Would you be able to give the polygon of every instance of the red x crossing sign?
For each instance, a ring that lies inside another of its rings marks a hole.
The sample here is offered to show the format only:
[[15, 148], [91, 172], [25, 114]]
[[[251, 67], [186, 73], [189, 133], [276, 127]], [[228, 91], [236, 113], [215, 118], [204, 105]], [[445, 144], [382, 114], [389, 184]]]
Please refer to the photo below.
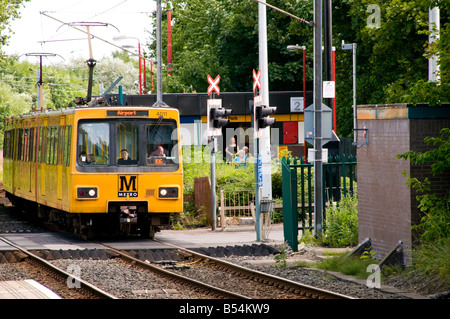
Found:
[[220, 81], [220, 75], [216, 75], [218, 76], [213, 80], [211, 76], [208, 73], [207, 79], [209, 84], [210, 84], [208, 88], [207, 93], [209, 96], [214, 90], [219, 96], [220, 94], [220, 89], [218, 85]]
[[253, 92], [255, 92], [256, 88], [257, 86], [260, 91], [261, 89], [261, 70], [259, 69], [257, 74], [253, 68], [253, 77], [254, 81], [253, 86]]

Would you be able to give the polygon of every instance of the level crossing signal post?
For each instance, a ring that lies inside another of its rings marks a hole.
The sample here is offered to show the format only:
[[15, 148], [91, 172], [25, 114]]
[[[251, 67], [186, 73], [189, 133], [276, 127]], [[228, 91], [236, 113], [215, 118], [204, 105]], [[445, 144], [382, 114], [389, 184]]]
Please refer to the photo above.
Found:
[[220, 95], [220, 90], [219, 86], [220, 78], [219, 74], [214, 80], [209, 74], [207, 78], [209, 84], [210, 84], [207, 92], [210, 97], [207, 101], [207, 119], [208, 135], [210, 139], [211, 161], [210, 159], [211, 175], [211, 200], [212, 222], [212, 230], [216, 230], [216, 205], [217, 207], [216, 194], [215, 160], [216, 146], [217, 142], [216, 137], [222, 135], [222, 127], [228, 125], [229, 121], [226, 117], [232, 113], [232, 109], [226, 109], [222, 107], [222, 99], [215, 99], [215, 94]]
[[259, 94], [261, 87], [260, 76], [261, 78], [261, 69], [257, 73], [253, 69], [253, 76], [254, 82], [253, 86], [254, 98], [253, 116], [254, 140], [254, 146], [255, 156], [257, 159], [255, 162], [255, 206], [256, 240], [261, 242], [261, 202], [260, 189], [263, 185], [262, 156], [260, 153], [259, 139], [263, 136], [263, 130], [274, 124], [275, 120], [274, 118], [270, 118], [269, 115], [274, 114], [277, 108], [264, 105], [263, 96]]

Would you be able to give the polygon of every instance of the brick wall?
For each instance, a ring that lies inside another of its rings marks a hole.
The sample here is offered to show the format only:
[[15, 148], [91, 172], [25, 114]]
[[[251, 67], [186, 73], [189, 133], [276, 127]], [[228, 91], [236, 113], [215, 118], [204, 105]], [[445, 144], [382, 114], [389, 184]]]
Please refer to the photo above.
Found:
[[[379, 258], [383, 258], [401, 241], [403, 242], [405, 263], [410, 264], [412, 260], [411, 251], [414, 241], [410, 226], [419, 223], [421, 215], [417, 207], [416, 192], [406, 186], [407, 177], [402, 174], [404, 170], [408, 176], [416, 177], [422, 180], [426, 177], [434, 181], [439, 181], [434, 191], [440, 193], [447, 192], [450, 187], [450, 174], [432, 177], [430, 167], [426, 165], [411, 165], [409, 160], [398, 159], [397, 155], [413, 150], [422, 152], [431, 148], [424, 143], [424, 138], [430, 136], [438, 136], [441, 129], [445, 127], [450, 127], [450, 119], [420, 118], [411, 119], [408, 115], [408, 106], [404, 105], [400, 107], [380, 107], [376, 106], [364, 109], [362, 117], [358, 116], [358, 128], [368, 128], [369, 144], [358, 147], [357, 154], [358, 204], [359, 212], [359, 241], [362, 242], [366, 238], [372, 238], [372, 249]], [[363, 138], [359, 137], [357, 142], [362, 142]]]
[[[424, 152], [435, 147], [428, 145], [423, 141], [427, 137], [435, 137], [439, 136], [441, 128], [450, 127], [450, 119], [414, 119], [410, 120], [411, 130], [410, 149], [419, 152]], [[432, 176], [431, 167], [428, 165], [411, 165], [410, 172], [412, 177], [417, 178], [422, 181], [427, 177], [431, 182], [431, 191], [437, 194], [446, 194], [450, 188], [450, 173]], [[419, 202], [416, 199], [416, 193], [414, 190], [411, 194], [411, 204], [412, 208], [411, 213], [412, 224], [417, 224], [423, 216], [417, 207]]]
[[365, 145], [357, 150], [358, 207], [359, 211], [359, 242], [370, 237], [373, 245], [372, 250], [377, 253], [381, 259], [396, 246], [399, 240], [403, 241], [405, 249], [411, 247], [410, 221], [411, 201], [410, 190], [405, 186], [406, 179], [402, 174], [403, 170], [409, 172], [409, 161], [398, 160], [396, 156], [409, 150], [409, 120], [404, 119], [400, 120], [365, 120], [359, 121], [359, 126], [368, 128], [369, 140], [369, 145]]

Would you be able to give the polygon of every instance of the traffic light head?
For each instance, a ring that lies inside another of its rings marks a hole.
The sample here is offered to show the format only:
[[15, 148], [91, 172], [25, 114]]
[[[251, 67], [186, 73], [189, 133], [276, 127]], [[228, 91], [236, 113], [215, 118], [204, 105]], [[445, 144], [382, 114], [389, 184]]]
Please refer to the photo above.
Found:
[[232, 110], [231, 109], [219, 108], [215, 108], [213, 107], [209, 109], [208, 121], [209, 123], [210, 134], [208, 135], [212, 136], [221, 135], [221, 128], [225, 126], [229, 123], [229, 119], [224, 118], [231, 114]]
[[229, 122], [229, 120], [224, 118], [231, 114], [232, 110], [231, 109], [219, 108], [211, 108], [210, 113], [210, 122], [213, 128], [217, 129], [226, 126]]
[[229, 123], [229, 120], [224, 118], [231, 114], [232, 110], [231, 109], [217, 108], [212, 108], [210, 114], [210, 120], [213, 128], [221, 128], [225, 126]]
[[255, 109], [255, 124], [257, 128], [257, 130], [265, 128], [274, 124], [275, 120], [274, 118], [269, 118], [268, 116], [275, 113], [277, 108], [275, 107], [260, 106], [256, 106]]

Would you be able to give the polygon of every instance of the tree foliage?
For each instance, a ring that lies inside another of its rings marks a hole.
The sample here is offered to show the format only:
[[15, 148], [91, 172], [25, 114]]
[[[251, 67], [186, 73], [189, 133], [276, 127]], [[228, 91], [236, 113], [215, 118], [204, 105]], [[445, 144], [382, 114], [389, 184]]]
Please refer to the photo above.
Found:
[[[450, 1], [433, 0], [333, 0], [332, 5], [333, 45], [336, 49], [336, 76], [337, 132], [339, 136], [351, 136], [353, 123], [352, 96], [352, 53], [341, 50], [341, 41], [357, 44], [357, 104], [410, 103], [427, 103], [434, 105], [450, 101], [450, 39], [449, 22]], [[172, 10], [173, 75], [168, 77], [167, 68], [163, 69], [163, 89], [165, 93], [206, 92], [208, 86], [207, 75], [221, 75], [220, 89], [224, 92], [248, 92], [252, 90], [252, 69], [258, 69], [258, 3], [253, 0], [163, 0], [163, 11]], [[303, 62], [301, 52], [287, 51], [287, 46], [295, 44], [306, 46], [306, 90], [313, 90], [313, 27], [267, 7], [267, 27], [269, 74], [269, 91], [300, 91], [302, 87]], [[66, 107], [74, 97], [86, 95], [88, 69], [82, 60], [56, 66], [45, 69], [44, 104], [50, 108]], [[120, 75], [125, 76], [121, 83], [126, 93], [137, 93], [137, 61], [124, 54], [115, 53], [114, 58], [98, 62], [94, 72], [93, 95], [99, 94], [99, 85], [103, 83], [105, 90]], [[31, 98], [32, 103], [36, 103], [36, 65], [26, 65], [1, 56], [1, 83], [10, 85], [13, 94], [27, 93]], [[313, 1], [295, 0], [270, 0], [270, 4], [309, 21], [313, 21]], [[18, 18], [18, 10], [24, 1], [0, 0], [0, 23], [1, 39], [0, 46], [6, 44], [9, 20]], [[433, 44], [428, 43], [428, 7], [439, 5], [441, 20], [440, 40]], [[438, 51], [441, 79], [439, 83], [429, 83], [427, 73], [428, 57]], [[379, 10], [379, 25], [375, 28], [369, 23], [373, 13], [371, 9], [375, 5]], [[150, 35], [150, 51], [155, 58], [156, 36], [154, 28]], [[163, 36], [163, 61], [166, 61], [167, 37]], [[167, 32], [167, 21], [162, 21], [163, 35]]]
[[[409, 103], [429, 103], [433, 105], [449, 101], [450, 40], [449, 31], [449, 2], [424, 0], [333, 0], [332, 5], [333, 45], [336, 49], [337, 129], [340, 136], [352, 135], [352, 52], [340, 50], [341, 41], [357, 44], [357, 104]], [[220, 89], [225, 92], [238, 91], [250, 91], [252, 87], [251, 71], [258, 68], [258, 3], [253, 0], [212, 0], [208, 1], [192, 0], [164, 0], [163, 11], [172, 10], [173, 69], [171, 78], [164, 76], [164, 92], [205, 92], [208, 86], [206, 75], [221, 75]], [[300, 52], [290, 52], [286, 50], [287, 45], [298, 44], [307, 47], [306, 75], [307, 89], [313, 90], [313, 29], [309, 26], [267, 7], [269, 79], [269, 89], [273, 91], [302, 90], [303, 61]], [[306, 20], [313, 21], [313, 1], [285, 0], [272, 0], [271, 4]], [[435, 44], [428, 44], [428, 7], [438, 5], [441, 11], [441, 25], [440, 40]], [[441, 69], [441, 81], [438, 85], [427, 81], [428, 58], [432, 52], [439, 52]], [[375, 27], [371, 24], [373, 5], [379, 9], [379, 25]], [[150, 49], [154, 51], [156, 46], [155, 32], [152, 33]], [[163, 37], [163, 56], [166, 56], [167, 37]], [[163, 30], [166, 31], [167, 21], [162, 21]]]
[[[450, 235], [450, 190], [441, 194], [435, 192], [431, 192], [431, 181], [427, 178], [422, 181], [416, 178], [409, 177], [407, 184], [411, 187], [416, 190], [419, 203], [418, 207], [424, 215], [421, 220], [420, 224], [412, 227], [422, 231], [422, 240], [429, 243], [438, 242], [448, 242]], [[409, 159], [413, 165], [430, 164], [433, 176], [450, 172], [450, 128], [443, 128], [438, 137], [429, 137], [425, 138], [425, 143], [433, 148], [424, 152], [411, 151], [398, 155], [398, 158]]]
[[[39, 68], [39, 59], [34, 63], [23, 61], [17, 57], [10, 57], [4, 56], [0, 73], [0, 147], [3, 140], [3, 120], [8, 117], [27, 112], [37, 107], [37, 76]], [[84, 60], [80, 59], [71, 61], [67, 64], [59, 61], [56, 65], [43, 65], [43, 107], [49, 109], [56, 109], [68, 107], [76, 97], [83, 97], [87, 95], [88, 68]], [[135, 94], [139, 93], [137, 62], [124, 55], [119, 55], [115, 58], [104, 58], [98, 61], [94, 70], [93, 95], [100, 95], [100, 84], [102, 84], [105, 90], [120, 76], [124, 76], [119, 85], [123, 86], [124, 93]], [[112, 92], [117, 93], [117, 86]]]
[[19, 11], [23, 3], [31, 0], [0, 0], [0, 49], [4, 45], [6, 45], [13, 29], [12, 31], [9, 25], [10, 22], [20, 17]]
[[[450, 37], [448, 20], [450, 8], [448, 1], [413, 0], [404, 1], [400, 0], [339, 0], [333, 2], [333, 35], [334, 43], [338, 49], [341, 41], [357, 44], [357, 104], [410, 103], [428, 103], [432, 105], [450, 101], [450, 79], [449, 75], [450, 67], [449, 61], [450, 51], [449, 41]], [[338, 107], [337, 112], [338, 130], [340, 134], [346, 136], [351, 134], [351, 122], [352, 88], [351, 54], [337, 49], [336, 58], [337, 98]], [[428, 44], [428, 7], [438, 5], [440, 9], [441, 23], [440, 40], [435, 44]], [[441, 83], [428, 83], [428, 59], [431, 52], [439, 52], [441, 69]], [[368, 21], [372, 13], [369, 9], [369, 5], [376, 5], [379, 11], [380, 22], [379, 27], [374, 27]]]
[[[252, 90], [252, 69], [258, 69], [258, 4], [253, 0], [228, 0], [194, 1], [173, 0], [163, 2], [164, 10], [172, 10], [173, 75], [164, 79], [164, 91], [171, 92], [205, 92], [208, 86], [207, 75], [221, 75], [220, 87], [223, 92], [247, 92]], [[301, 85], [293, 79], [300, 80], [302, 62], [300, 54], [286, 51], [287, 45], [312, 43], [312, 31], [311, 27], [274, 10], [267, 9], [269, 72], [270, 90], [275, 91], [299, 90]], [[270, 3], [287, 11], [293, 11], [310, 20], [312, 16], [312, 2], [308, 1], [284, 0], [275, 0]], [[154, 51], [156, 47], [156, 36], [155, 31], [152, 35], [150, 49]], [[163, 37], [163, 56], [166, 56], [167, 38]], [[312, 79], [311, 63], [308, 63], [308, 76]], [[163, 30], [167, 31], [167, 21], [162, 21]]]

